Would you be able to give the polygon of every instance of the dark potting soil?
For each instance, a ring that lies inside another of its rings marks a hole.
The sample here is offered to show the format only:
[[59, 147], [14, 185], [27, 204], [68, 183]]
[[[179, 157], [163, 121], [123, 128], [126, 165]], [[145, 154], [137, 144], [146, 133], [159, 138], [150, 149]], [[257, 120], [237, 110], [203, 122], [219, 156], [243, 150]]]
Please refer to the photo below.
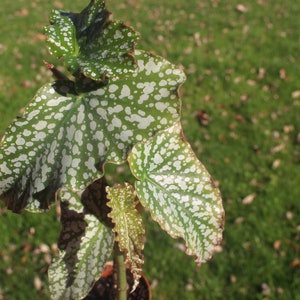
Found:
[[[94, 285], [90, 292], [83, 300], [115, 300], [115, 293], [113, 275], [110, 275], [106, 277], [101, 277]], [[127, 269], [127, 282], [129, 287], [127, 294], [127, 300], [150, 300], [150, 292], [148, 289], [148, 285], [144, 277], [141, 277], [139, 285], [133, 293], [130, 293], [133, 285], [133, 277], [130, 271]]]

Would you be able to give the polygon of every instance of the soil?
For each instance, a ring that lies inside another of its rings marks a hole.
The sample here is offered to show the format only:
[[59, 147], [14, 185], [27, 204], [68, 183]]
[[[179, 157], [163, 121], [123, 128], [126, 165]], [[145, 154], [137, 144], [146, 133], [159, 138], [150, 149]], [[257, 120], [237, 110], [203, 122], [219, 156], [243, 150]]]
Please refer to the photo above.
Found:
[[[94, 285], [90, 293], [82, 300], [115, 300], [115, 294], [116, 290], [114, 286], [113, 274], [104, 277], [102, 276]], [[127, 269], [127, 281], [128, 285], [127, 300], [151, 300], [151, 293], [149, 285], [146, 279], [142, 275], [140, 282], [138, 286], [134, 292], [130, 293], [133, 285], [133, 277], [130, 271]]]

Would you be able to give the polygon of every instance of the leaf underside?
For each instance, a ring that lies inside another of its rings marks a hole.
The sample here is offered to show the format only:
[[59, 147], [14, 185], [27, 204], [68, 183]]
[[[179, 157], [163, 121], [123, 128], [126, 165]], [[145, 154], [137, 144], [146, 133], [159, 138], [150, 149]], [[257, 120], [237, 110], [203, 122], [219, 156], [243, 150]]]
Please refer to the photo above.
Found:
[[184, 73], [161, 57], [151, 55], [141, 51], [135, 51], [139, 70], [135, 75], [121, 79], [111, 79], [108, 84], [101, 87], [96, 90], [78, 94], [75, 83], [71, 81], [58, 81], [54, 83], [47, 84], [38, 91], [33, 100], [26, 108], [23, 116], [17, 119], [9, 126], [3, 139], [0, 151], [0, 195], [10, 209], [18, 212], [24, 208], [30, 211], [38, 211], [46, 209], [54, 201], [57, 188], [66, 187], [76, 191], [84, 189], [89, 183], [103, 175], [102, 169], [104, 162], [111, 162], [119, 164], [125, 161], [128, 153], [135, 143], [146, 140], [160, 130], [169, 127], [180, 118], [180, 103], [177, 90], [184, 80]]
[[[81, 299], [87, 295], [93, 284], [101, 275], [105, 264], [113, 249], [114, 236], [111, 229], [103, 224], [96, 215], [90, 213], [88, 209], [82, 204], [81, 199], [83, 197], [80, 192], [74, 192], [64, 189], [60, 191], [61, 209], [61, 217], [62, 229], [58, 244], [60, 250], [60, 254], [51, 265], [48, 272], [49, 276], [49, 286], [52, 298], [56, 300], [73, 299]], [[94, 199], [95, 203], [101, 199]]]
[[117, 241], [121, 252], [125, 252], [125, 262], [127, 266], [129, 266], [134, 278], [133, 290], [137, 287], [142, 271], [142, 266], [144, 262], [142, 251], [144, 247], [145, 235], [145, 231], [142, 218], [136, 208], [138, 202], [133, 187], [126, 183], [124, 186], [107, 187], [107, 196], [110, 200], [107, 205], [112, 209], [108, 216], [110, 217], [115, 225], [113, 229], [116, 235], [116, 241]]
[[158, 222], [167, 233], [174, 238], [183, 238], [187, 248], [186, 252], [190, 255], [194, 255], [197, 263], [201, 263], [210, 259], [216, 246], [221, 242], [224, 218], [224, 213], [219, 191], [214, 185], [210, 176], [205, 168], [198, 160], [187, 142], [183, 139], [181, 126], [178, 122], [177, 124], [164, 131], [159, 132], [152, 140], [145, 143], [140, 143], [133, 147], [133, 149], [128, 158], [129, 163], [132, 173], [138, 180], [135, 184], [137, 195], [143, 205], [149, 209], [154, 220]]

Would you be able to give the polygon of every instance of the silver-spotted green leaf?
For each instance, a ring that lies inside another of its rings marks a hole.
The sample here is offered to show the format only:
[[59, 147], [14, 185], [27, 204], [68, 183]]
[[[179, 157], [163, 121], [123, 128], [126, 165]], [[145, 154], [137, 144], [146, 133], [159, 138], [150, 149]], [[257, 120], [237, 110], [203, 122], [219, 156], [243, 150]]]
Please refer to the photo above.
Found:
[[142, 204], [149, 209], [154, 220], [175, 239], [179, 237], [184, 239], [187, 247], [187, 254], [195, 256], [197, 264], [207, 260], [212, 256], [216, 245], [220, 243], [222, 236], [224, 213], [219, 190], [215, 187], [209, 174], [205, 168], [196, 157], [188, 143], [183, 140], [181, 126], [178, 122], [176, 125], [166, 130], [159, 133], [149, 142], [137, 144], [133, 149], [128, 159], [132, 173], [138, 180], [136, 183], [136, 192]]
[[135, 289], [139, 282], [142, 270], [142, 266], [144, 262], [142, 252], [144, 247], [145, 231], [142, 218], [136, 208], [138, 201], [135, 194], [134, 188], [130, 184], [125, 184], [125, 186], [106, 187], [107, 194], [107, 198], [111, 200], [106, 204], [112, 209], [108, 216], [110, 217], [115, 225], [113, 229], [116, 235], [116, 240], [118, 243], [120, 250], [125, 253], [125, 263], [130, 266], [130, 269], [133, 275], [134, 281], [133, 290]]
[[57, 189], [64, 186], [74, 190], [82, 190], [92, 181], [102, 176], [102, 167], [104, 162], [123, 163], [126, 159], [128, 153], [135, 143], [146, 140], [160, 130], [171, 126], [179, 120], [180, 101], [178, 95], [178, 88], [183, 82], [185, 78], [184, 74], [173, 65], [160, 57], [150, 55], [144, 52], [135, 52], [139, 70], [135, 75], [118, 80], [112, 78], [108, 84], [96, 90], [79, 94], [74, 83], [70, 81], [59, 81], [53, 84], [47, 84], [38, 91], [33, 100], [26, 108], [23, 116], [14, 121], [8, 128], [2, 140], [0, 150], [0, 196], [11, 210], [19, 211], [25, 208], [32, 211], [47, 209], [54, 200]]
[[87, 212], [81, 201], [81, 192], [74, 192], [64, 189], [60, 191], [61, 211], [61, 217], [62, 229], [58, 244], [60, 250], [60, 254], [51, 265], [48, 272], [49, 278], [49, 286], [51, 294], [53, 300], [76, 299], [81, 299], [87, 295], [93, 284], [101, 275], [105, 264], [112, 252], [114, 239], [114, 235], [111, 229], [100, 222], [97, 216]]
[[134, 50], [135, 43], [139, 36], [134, 30], [120, 22], [109, 20], [110, 13], [105, 8], [105, 2], [102, 0], [95, 0], [90, 2], [89, 6], [80, 13], [73, 13], [54, 10], [50, 18], [50, 25], [45, 28], [45, 32], [47, 37], [47, 43], [50, 53], [58, 58], [64, 58], [67, 68], [74, 74], [78, 74], [82, 73], [87, 77], [97, 80], [102, 80], [106, 77], [114, 77], [118, 78], [132, 73], [136, 71], [136, 64], [132, 54]]
[[47, 36], [47, 43], [51, 54], [56, 57], [59, 58], [71, 55], [74, 56], [78, 55], [78, 50], [79, 50], [76, 37], [76, 29], [71, 19], [66, 16], [61, 15], [59, 11], [55, 10], [51, 15], [50, 22], [54, 24], [45, 28], [45, 32]]

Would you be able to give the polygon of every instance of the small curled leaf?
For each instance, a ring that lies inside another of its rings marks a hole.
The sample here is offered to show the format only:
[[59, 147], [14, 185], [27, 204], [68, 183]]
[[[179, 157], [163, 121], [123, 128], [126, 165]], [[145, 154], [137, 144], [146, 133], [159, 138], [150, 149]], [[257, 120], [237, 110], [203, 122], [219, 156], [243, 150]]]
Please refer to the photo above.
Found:
[[120, 250], [125, 253], [125, 263], [130, 266], [130, 269], [133, 275], [134, 281], [133, 290], [137, 287], [141, 274], [144, 261], [143, 256], [141, 252], [144, 247], [145, 235], [145, 231], [142, 218], [136, 208], [138, 202], [133, 187], [126, 183], [124, 186], [107, 187], [107, 196], [110, 200], [107, 205], [112, 209], [108, 216], [110, 217], [115, 225], [113, 230], [116, 235], [116, 240], [118, 243]]

